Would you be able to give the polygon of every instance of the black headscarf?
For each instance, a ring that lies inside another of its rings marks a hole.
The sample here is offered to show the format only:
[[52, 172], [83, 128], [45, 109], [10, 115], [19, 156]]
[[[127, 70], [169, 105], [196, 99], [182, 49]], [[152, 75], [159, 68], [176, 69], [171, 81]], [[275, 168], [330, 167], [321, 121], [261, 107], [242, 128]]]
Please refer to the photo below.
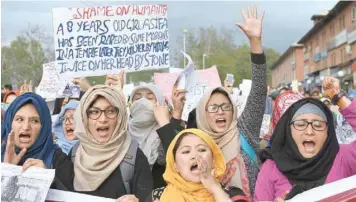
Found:
[[[271, 139], [271, 146], [262, 151], [260, 155], [261, 160], [263, 163], [266, 159], [270, 159], [274, 160], [278, 168], [289, 180], [293, 187], [286, 199], [290, 199], [298, 194], [313, 188], [324, 184], [327, 176], [332, 166], [339, 149], [339, 145], [336, 136], [332, 113], [327, 106], [317, 99], [309, 98], [305, 98], [293, 104], [283, 115], [277, 124]], [[323, 147], [321, 149], [317, 155], [309, 159], [304, 158], [300, 153], [296, 144], [292, 137], [290, 126], [290, 122], [292, 121], [294, 115], [300, 107], [301, 107], [307, 103], [311, 103], [319, 107], [326, 115], [328, 124], [328, 135]]]
[[196, 112], [196, 108], [195, 108], [189, 113], [187, 123], [187, 129], [192, 128], [199, 128], [197, 127]]

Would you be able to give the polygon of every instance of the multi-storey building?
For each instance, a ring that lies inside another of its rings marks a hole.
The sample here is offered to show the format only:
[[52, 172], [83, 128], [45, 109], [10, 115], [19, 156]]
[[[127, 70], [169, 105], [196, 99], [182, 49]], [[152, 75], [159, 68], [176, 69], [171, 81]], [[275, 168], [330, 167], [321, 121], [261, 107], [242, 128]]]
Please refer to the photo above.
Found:
[[[303, 79], [295, 78], [302, 82], [307, 89], [320, 89], [324, 76], [331, 76], [339, 78], [342, 82], [343, 88], [346, 90], [353, 88], [356, 83], [356, 2], [348, 1], [339, 1], [329, 12], [315, 15], [311, 18], [314, 22], [314, 26], [297, 42], [303, 46], [302, 68]], [[278, 78], [278, 70], [283, 62], [284, 61], [277, 61], [273, 70], [273, 80]], [[294, 78], [289, 77], [292, 79], [284, 83], [290, 83]], [[292, 68], [288, 71], [292, 72]]]

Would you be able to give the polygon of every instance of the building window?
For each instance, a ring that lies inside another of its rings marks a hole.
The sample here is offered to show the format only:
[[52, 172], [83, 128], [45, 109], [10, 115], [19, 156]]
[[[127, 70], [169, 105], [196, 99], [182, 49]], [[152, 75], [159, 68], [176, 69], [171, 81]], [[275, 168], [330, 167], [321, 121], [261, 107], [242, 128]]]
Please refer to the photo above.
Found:
[[340, 32], [341, 31], [345, 29], [345, 16], [341, 16], [339, 19]]
[[329, 30], [330, 28], [330, 35], [332, 38], [335, 34], [334, 25], [330, 25]]
[[352, 15], [351, 13], [352, 17], [351, 18], [352, 22], [356, 22], [356, 7], [352, 7], [352, 13], [351, 11]]
[[326, 41], [326, 31], [323, 31], [322, 36], [322, 47], [326, 47], [327, 46]]
[[341, 56], [340, 60], [341, 58], [341, 63], [344, 62], [344, 51], [343, 47], [340, 51]]

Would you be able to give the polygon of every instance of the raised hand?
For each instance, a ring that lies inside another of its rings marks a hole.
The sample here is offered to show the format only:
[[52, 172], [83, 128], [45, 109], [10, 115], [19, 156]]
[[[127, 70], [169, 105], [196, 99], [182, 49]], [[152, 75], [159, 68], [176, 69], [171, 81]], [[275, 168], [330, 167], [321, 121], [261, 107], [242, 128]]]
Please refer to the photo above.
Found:
[[24, 84], [20, 87], [20, 95], [21, 95], [28, 92], [33, 92], [32, 80], [31, 79], [29, 83], [27, 86], [27, 82], [28, 81], [24, 80]]
[[11, 164], [18, 165], [21, 160], [25, 154], [27, 150], [26, 148], [23, 148], [18, 155], [17, 153], [16, 155], [15, 148], [15, 135], [13, 131], [11, 131], [8, 137], [7, 142], [4, 158], [4, 162], [7, 163]]
[[31, 167], [35, 167], [46, 168], [46, 167], [42, 160], [38, 159], [28, 158], [30, 159], [27, 159], [23, 165], [23, 171], [25, 171], [29, 168]]
[[332, 77], [325, 77], [323, 83], [322, 88], [323, 86], [323, 94], [327, 97], [331, 98], [332, 99], [334, 95], [340, 93], [340, 83], [339, 79]]
[[109, 74], [106, 76], [105, 86], [106, 85], [112, 86], [119, 85], [121, 89], [124, 87], [124, 71], [121, 71], [119, 75], [115, 75]]
[[183, 111], [185, 102], [185, 94], [188, 92], [185, 90], [177, 90], [177, 87], [175, 86], [173, 86], [172, 95], [172, 99], [173, 109], [174, 107], [172, 115], [174, 119], [180, 120], [182, 116]]
[[170, 116], [167, 104], [161, 105], [159, 103], [155, 103], [157, 104], [154, 107], [154, 113], [157, 123], [162, 127], [170, 123]]
[[86, 79], [87, 78], [81, 77], [76, 77], [78, 78], [74, 78], [72, 81], [72, 83], [76, 84], [74, 85], [79, 85], [82, 91], [86, 92], [88, 89], [92, 87]]
[[240, 23], [236, 23], [236, 25], [242, 29], [242, 30], [250, 40], [255, 39], [261, 39], [262, 31], [262, 23], [265, 12], [264, 12], [258, 17], [257, 5], [256, 7], [255, 5], [252, 9], [251, 6], [248, 6], [248, 10], [247, 14], [242, 8], [242, 13], [245, 23], [244, 25]]

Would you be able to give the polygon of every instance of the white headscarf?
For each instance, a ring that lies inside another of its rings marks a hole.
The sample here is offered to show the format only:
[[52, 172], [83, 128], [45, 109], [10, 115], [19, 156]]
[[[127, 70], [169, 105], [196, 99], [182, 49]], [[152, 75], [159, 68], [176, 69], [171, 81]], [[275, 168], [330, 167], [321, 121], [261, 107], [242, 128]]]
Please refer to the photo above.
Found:
[[133, 102], [133, 98], [136, 92], [141, 89], [147, 89], [151, 91], [155, 95], [157, 102], [162, 106], [165, 102], [164, 96], [156, 87], [151, 85], [152, 86], [142, 86], [135, 88], [131, 94], [130, 103], [131, 104], [130, 111], [130, 117], [129, 121], [128, 130], [132, 138], [136, 140], [139, 144], [140, 149], [141, 149], [147, 158], [151, 168], [155, 163], [159, 155], [159, 148], [161, 145], [161, 141], [156, 131], [160, 127], [155, 118], [154, 113], [154, 104], [150, 101], [144, 97]]

